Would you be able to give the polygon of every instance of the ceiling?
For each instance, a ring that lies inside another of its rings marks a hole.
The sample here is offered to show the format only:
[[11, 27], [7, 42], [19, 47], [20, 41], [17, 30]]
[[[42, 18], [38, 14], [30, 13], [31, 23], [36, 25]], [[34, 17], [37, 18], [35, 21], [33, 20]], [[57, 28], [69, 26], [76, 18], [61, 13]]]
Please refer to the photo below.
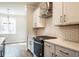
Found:
[[8, 9], [7, 11], [8, 7], [10, 10], [9, 12], [12, 14], [21, 15], [26, 15], [25, 4], [26, 6], [29, 5], [36, 6], [40, 3], [38, 2], [0, 2], [0, 13], [8, 13]]

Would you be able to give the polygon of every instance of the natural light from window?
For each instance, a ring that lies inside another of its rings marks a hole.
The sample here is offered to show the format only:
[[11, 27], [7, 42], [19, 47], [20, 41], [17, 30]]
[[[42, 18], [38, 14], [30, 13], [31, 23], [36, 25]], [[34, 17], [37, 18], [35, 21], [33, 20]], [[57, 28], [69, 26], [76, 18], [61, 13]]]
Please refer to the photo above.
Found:
[[9, 16], [3, 15], [5, 16], [0, 15], [0, 34], [16, 34], [16, 21], [15, 17], [11, 16], [7, 17]]

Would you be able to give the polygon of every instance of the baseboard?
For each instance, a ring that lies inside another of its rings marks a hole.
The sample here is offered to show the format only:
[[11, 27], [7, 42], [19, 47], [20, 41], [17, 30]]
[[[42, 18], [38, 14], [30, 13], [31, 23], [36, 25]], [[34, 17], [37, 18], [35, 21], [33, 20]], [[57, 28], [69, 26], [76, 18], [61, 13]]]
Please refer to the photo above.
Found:
[[5, 42], [5, 46], [7, 44], [12, 44], [23, 43], [27, 43], [27, 41], [22, 41], [20, 42], [10, 42], [12, 43], [8, 42]]

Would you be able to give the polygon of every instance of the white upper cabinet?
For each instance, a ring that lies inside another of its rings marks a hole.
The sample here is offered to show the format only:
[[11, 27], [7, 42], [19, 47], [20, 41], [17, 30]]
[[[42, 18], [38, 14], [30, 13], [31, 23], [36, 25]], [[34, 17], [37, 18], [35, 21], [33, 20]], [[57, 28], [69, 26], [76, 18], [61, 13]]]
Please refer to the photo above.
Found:
[[62, 2], [60, 3], [61, 2], [57, 3], [59, 2], [54, 2], [53, 5], [53, 23], [54, 25], [61, 24], [62, 20], [62, 13], [63, 15], [62, 8]]
[[53, 21], [54, 19], [53, 24], [56, 25], [60, 26], [65, 25], [72, 25], [79, 24], [79, 3], [77, 2], [55, 2], [57, 3], [53, 3]]
[[65, 18], [64, 18], [67, 23], [79, 23], [79, 2], [65, 2], [64, 5], [64, 13], [65, 17], [64, 15]]
[[44, 28], [44, 19], [40, 17], [40, 8], [38, 8], [34, 11], [33, 18], [33, 28]]

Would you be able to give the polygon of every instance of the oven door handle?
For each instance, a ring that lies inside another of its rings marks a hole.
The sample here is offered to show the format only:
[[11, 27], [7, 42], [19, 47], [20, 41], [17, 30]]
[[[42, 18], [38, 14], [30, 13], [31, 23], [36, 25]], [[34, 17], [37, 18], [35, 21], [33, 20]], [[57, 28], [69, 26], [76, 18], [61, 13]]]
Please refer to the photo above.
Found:
[[42, 44], [36, 41], [33, 42], [41, 45], [42, 45]]

